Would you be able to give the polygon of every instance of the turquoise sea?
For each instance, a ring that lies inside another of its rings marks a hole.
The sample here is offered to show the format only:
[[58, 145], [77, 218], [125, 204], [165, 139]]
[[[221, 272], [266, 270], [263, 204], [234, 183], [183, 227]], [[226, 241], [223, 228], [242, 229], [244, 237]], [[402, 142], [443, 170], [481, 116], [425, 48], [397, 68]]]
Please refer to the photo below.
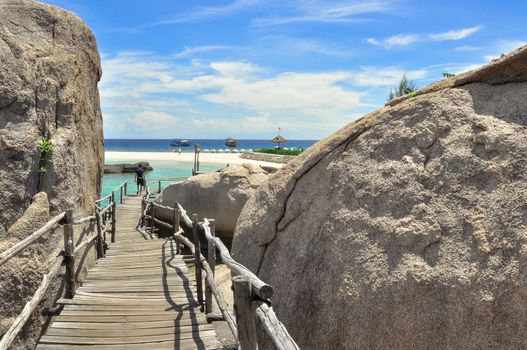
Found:
[[[111, 151], [134, 152], [169, 152], [172, 150], [170, 146], [170, 140], [149, 139], [137, 140], [113, 139], [105, 139], [105, 151]], [[154, 170], [146, 172], [146, 179], [186, 177], [191, 176], [193, 162], [171, 161], [159, 161], [144, 159], [144, 161], [148, 161]], [[101, 197], [110, 194], [112, 190], [125, 181], [130, 181], [129, 190], [135, 192], [137, 186], [133, 183], [134, 177], [134, 173], [123, 173], [119, 174], [104, 174]], [[195, 143], [200, 144], [202, 149], [213, 149], [228, 148], [224, 146], [224, 140], [210, 140], [203, 139], [199, 140], [192, 140], [192, 147], [181, 148], [183, 152], [193, 152]], [[238, 148], [242, 149], [270, 148], [274, 145], [268, 140], [238, 140]], [[307, 148], [316, 142], [316, 140], [290, 140], [283, 146], [291, 148]], [[200, 164], [200, 171], [205, 172], [212, 172], [217, 170], [223, 166], [222, 164], [212, 165]], [[129, 159], [119, 159], [117, 160], [107, 161], [107, 164], [128, 163], [133, 163], [137, 162]], [[153, 182], [149, 186], [157, 188], [157, 182]], [[170, 184], [168, 181], [161, 184], [165, 187]]]
[[[154, 170], [145, 172], [147, 180], [159, 178], [175, 178], [191, 176], [193, 163], [191, 162], [185, 162], [157, 161], [148, 161]], [[111, 191], [125, 181], [129, 182], [128, 188], [129, 192], [136, 192], [136, 185], [134, 182], [134, 173], [120, 173], [118, 174], [105, 174], [103, 177], [102, 196], [105, 196], [111, 193]], [[200, 171], [207, 172], [212, 172], [218, 170], [223, 165], [206, 165], [200, 164]], [[108, 161], [107, 164], [130, 163], [135, 163], [135, 161], [124, 159]], [[157, 188], [157, 181], [149, 181], [149, 186]], [[172, 182], [162, 182], [162, 188], [167, 186]]]

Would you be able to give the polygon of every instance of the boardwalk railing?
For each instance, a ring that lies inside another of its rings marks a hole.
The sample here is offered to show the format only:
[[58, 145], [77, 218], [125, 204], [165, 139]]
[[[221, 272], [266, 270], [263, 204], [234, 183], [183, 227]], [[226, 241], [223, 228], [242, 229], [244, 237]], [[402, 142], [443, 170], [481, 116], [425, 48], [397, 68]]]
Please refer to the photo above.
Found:
[[[106, 233], [111, 231], [112, 237], [112, 243], [115, 239], [115, 193], [120, 190], [120, 204], [123, 196], [127, 194], [127, 181], [115, 188], [111, 194], [96, 201], [95, 208], [95, 215], [77, 219], [73, 219], [73, 210], [67, 210], [57, 215], [40, 228], [26, 238], [0, 254], [0, 267], [19, 254], [27, 247], [45, 235], [62, 226], [64, 237], [64, 245], [53, 261], [50, 269], [41, 282], [31, 299], [25, 306], [10, 328], [2, 337], [0, 341], [0, 350], [8, 349], [29, 319], [33, 312], [44, 296], [52, 281], [58, 274], [63, 263], [66, 267], [65, 280], [66, 278], [65, 298], [72, 298], [75, 294], [75, 255], [94, 240], [96, 240], [97, 258], [105, 257]], [[80, 243], [74, 246], [74, 240], [73, 225], [79, 225], [96, 222], [96, 232], [83, 239]]]
[[[186, 210], [177, 202], [174, 207], [160, 205], [151, 200], [154, 197], [147, 188], [147, 192], [143, 198], [141, 223], [144, 229], [154, 234], [156, 230], [156, 225], [162, 226], [172, 231], [176, 246], [177, 254], [181, 253], [180, 243], [184, 245], [191, 251], [194, 256], [197, 295], [198, 303], [209, 318], [217, 318], [212, 313], [212, 297], [214, 297], [220, 309], [223, 318], [228, 324], [239, 345], [242, 350], [258, 348], [255, 322], [257, 319], [278, 349], [283, 350], [300, 349], [277, 317], [272, 308], [270, 299], [274, 291], [272, 287], [260, 279], [247, 268], [233, 259], [227, 248], [220, 239], [215, 236], [215, 221], [207, 218], [199, 224], [197, 214], [193, 214], [191, 219], [187, 214]], [[216, 250], [219, 251], [222, 261], [230, 270], [233, 276], [234, 302], [235, 316], [229, 309], [222, 293], [214, 281], [216, 254]], [[155, 217], [159, 211], [168, 212], [172, 213], [172, 225]], [[180, 224], [181, 219], [192, 230], [193, 236], [191, 241], [183, 235], [183, 230]], [[201, 253], [201, 237], [207, 240], [207, 255], [206, 259]], [[205, 274], [205, 293], [203, 289], [203, 270]]]

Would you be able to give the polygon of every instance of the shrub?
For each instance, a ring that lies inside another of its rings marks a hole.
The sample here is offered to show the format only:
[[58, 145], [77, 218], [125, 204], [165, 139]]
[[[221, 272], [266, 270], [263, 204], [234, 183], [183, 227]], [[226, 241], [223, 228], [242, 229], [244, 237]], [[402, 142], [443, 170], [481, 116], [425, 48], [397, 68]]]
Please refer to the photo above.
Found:
[[290, 155], [295, 156], [300, 154], [304, 151], [303, 149], [287, 150], [282, 150], [284, 149], [278, 150], [267, 148], [259, 148], [261, 149], [256, 149], [255, 152], [262, 153], [274, 154], [281, 155]]

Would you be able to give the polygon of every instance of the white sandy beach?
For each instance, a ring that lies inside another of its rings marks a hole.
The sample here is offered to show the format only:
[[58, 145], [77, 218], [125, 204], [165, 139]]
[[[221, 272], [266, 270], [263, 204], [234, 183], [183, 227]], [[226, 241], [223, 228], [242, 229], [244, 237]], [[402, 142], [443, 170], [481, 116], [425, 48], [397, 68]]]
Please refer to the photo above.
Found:
[[[175, 152], [132, 152], [110, 151], [105, 151], [105, 162], [119, 161], [128, 162], [147, 161], [145, 162], [158, 161], [176, 161], [193, 163], [194, 159], [194, 153], [181, 153], [179, 154]], [[228, 164], [237, 164], [248, 163], [277, 168], [283, 167], [283, 164], [245, 159], [241, 159], [240, 154], [233, 153], [231, 154], [211, 153], [201, 153], [199, 158], [200, 164], [205, 164], [225, 166]]]

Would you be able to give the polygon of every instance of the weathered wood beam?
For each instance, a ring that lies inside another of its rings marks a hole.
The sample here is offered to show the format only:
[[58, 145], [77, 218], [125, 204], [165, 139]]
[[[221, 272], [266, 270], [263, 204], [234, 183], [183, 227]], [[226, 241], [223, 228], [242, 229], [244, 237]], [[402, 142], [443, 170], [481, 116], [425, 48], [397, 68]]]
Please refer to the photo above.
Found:
[[23, 327], [31, 316], [36, 307], [42, 299], [52, 280], [57, 274], [63, 262], [63, 257], [61, 253], [60, 255], [56, 257], [49, 272], [43, 278], [38, 288], [30, 301], [26, 303], [25, 307], [9, 329], [3, 336], [0, 342], [0, 349], [8, 349]]
[[236, 322], [238, 329], [238, 335], [239, 349], [244, 350], [257, 350], [258, 348], [257, 336], [255, 319], [255, 315], [251, 307], [252, 295], [251, 281], [245, 276], [236, 276], [232, 278], [234, 293], [234, 306], [236, 317]]
[[33, 233], [29, 236], [23, 240], [19, 242], [12, 247], [6, 251], [0, 254], [0, 266], [4, 264], [19, 253], [25, 248], [53, 229], [58, 225], [61, 220], [65, 217], [66, 213], [64, 212], [59, 214], [46, 223], [43, 227]]
[[278, 350], [299, 350], [298, 346], [282, 323], [278, 319], [272, 308], [264, 301], [256, 300], [251, 303], [252, 309], [256, 315], [260, 323], [272, 340]]

